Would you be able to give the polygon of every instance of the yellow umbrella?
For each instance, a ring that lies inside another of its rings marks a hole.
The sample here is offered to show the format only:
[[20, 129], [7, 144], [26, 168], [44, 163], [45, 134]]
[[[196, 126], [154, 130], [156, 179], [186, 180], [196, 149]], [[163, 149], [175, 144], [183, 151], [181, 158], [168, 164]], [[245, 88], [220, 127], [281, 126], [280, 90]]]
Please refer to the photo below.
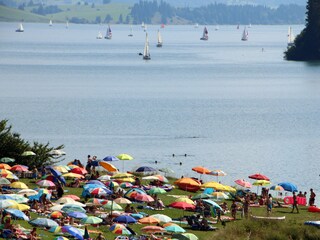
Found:
[[112, 176], [111, 175], [111, 179], [115, 179], [128, 178], [134, 177], [135, 176], [129, 173], [119, 173], [117, 174], [116, 174]]
[[12, 173], [7, 173], [9, 174], [5, 174], [5, 178], [10, 179], [14, 179], [18, 180], [19, 178], [15, 175]]
[[83, 175], [78, 174], [74, 173], [65, 173], [67, 174], [63, 174], [62, 176], [68, 178], [83, 178]]
[[12, 208], [17, 209], [21, 211], [25, 211], [30, 209], [30, 206], [29, 206], [25, 204], [15, 204], [9, 207]]
[[259, 186], [264, 186], [269, 185], [272, 183], [270, 181], [264, 180], [259, 180], [255, 181], [252, 185]]
[[194, 201], [188, 198], [184, 197], [179, 197], [181, 198], [178, 198], [174, 201], [177, 202], [185, 202], [190, 204], [194, 204]]
[[67, 171], [66, 167], [62, 166], [54, 166], [53, 168], [58, 171], [62, 173], [68, 173], [68, 169]]
[[99, 164], [105, 169], [109, 172], [116, 172], [118, 171], [116, 167], [113, 165], [107, 162], [101, 161]]
[[216, 190], [222, 191], [226, 191], [226, 187], [223, 185], [217, 182], [211, 181], [213, 182], [208, 182], [203, 184], [201, 187], [204, 188], [214, 188]]
[[236, 192], [236, 189], [230, 186], [226, 185], [223, 186], [227, 189], [224, 191], [231, 192]]
[[1, 175], [6, 174], [14, 174], [12, 172], [6, 169], [1, 169], [0, 172]]
[[128, 178], [123, 178], [115, 179], [119, 182], [128, 182], [132, 183], [136, 181], [132, 178], [130, 177], [126, 177]]
[[[125, 153], [118, 155], [117, 157], [118, 159], [123, 161], [127, 160], [133, 160], [133, 157], [127, 154], [123, 154]], [[122, 171], [124, 171], [124, 162], [123, 162]]]
[[29, 189], [29, 188], [25, 183], [21, 182], [14, 182], [10, 184], [11, 189], [12, 188], [21, 189]]

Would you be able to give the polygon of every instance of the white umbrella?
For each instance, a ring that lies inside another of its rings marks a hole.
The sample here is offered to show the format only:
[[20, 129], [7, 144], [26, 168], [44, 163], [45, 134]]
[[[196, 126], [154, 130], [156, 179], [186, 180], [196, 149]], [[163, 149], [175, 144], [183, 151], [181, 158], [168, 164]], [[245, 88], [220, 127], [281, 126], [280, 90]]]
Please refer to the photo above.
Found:
[[167, 223], [168, 222], [172, 222], [172, 218], [169, 217], [169, 216], [162, 214], [154, 214], [150, 216], [153, 217], [157, 219], [161, 222]]

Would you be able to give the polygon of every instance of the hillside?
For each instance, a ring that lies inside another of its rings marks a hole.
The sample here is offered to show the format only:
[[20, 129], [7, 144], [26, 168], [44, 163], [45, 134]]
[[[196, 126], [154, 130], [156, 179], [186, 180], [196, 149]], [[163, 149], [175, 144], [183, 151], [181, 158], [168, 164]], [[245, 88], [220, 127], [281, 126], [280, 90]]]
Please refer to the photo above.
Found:
[[48, 22], [49, 20], [49, 18], [45, 16], [42, 16], [25, 11], [23, 11], [16, 9], [10, 8], [3, 6], [0, 5], [0, 21], [15, 22], [19, 21], [34, 22]]

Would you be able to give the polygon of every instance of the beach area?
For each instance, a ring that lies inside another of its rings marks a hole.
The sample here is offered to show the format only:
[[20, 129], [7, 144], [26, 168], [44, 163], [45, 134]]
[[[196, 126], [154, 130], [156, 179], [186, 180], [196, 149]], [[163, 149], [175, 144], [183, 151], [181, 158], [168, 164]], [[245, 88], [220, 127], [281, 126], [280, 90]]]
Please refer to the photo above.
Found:
[[[260, 174], [255, 174], [248, 176], [247, 181], [243, 179], [236, 180], [233, 186], [227, 186], [214, 181], [208, 182], [203, 182], [197, 178], [188, 178], [172, 179], [164, 176], [171, 171], [167, 169], [158, 170], [151, 167], [143, 166], [139, 168], [134, 172], [118, 172], [113, 162], [119, 161], [116, 156], [111, 156], [103, 161], [96, 162], [89, 157], [87, 163], [83, 165], [77, 159], [67, 165], [57, 165], [39, 169], [29, 169], [25, 166], [0, 163], [1, 174], [6, 177], [1, 178], [1, 186], [0, 207], [2, 211], [2, 229], [0, 238], [35, 239], [201, 239], [212, 239], [218, 237], [224, 239], [286, 239], [290, 238], [301, 239], [318, 239], [320, 235], [319, 230], [319, 219], [320, 209], [315, 206], [309, 191], [305, 196], [294, 189], [294, 185], [288, 183], [272, 186], [268, 183], [267, 176]], [[215, 173], [201, 166], [195, 166], [192, 171], [197, 175], [214, 174], [223, 176], [223, 172]], [[291, 202], [292, 190], [297, 198], [296, 204]], [[118, 156], [130, 159], [130, 155], [123, 154]], [[258, 186], [257, 192], [254, 185]]]

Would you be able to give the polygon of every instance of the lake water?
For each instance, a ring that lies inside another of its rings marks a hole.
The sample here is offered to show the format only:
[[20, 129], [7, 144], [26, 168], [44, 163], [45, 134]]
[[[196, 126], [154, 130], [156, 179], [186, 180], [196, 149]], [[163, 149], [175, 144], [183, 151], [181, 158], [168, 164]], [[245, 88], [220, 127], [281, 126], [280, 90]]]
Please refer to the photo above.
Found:
[[[52, 28], [45, 24], [24, 23], [25, 33], [15, 33], [17, 23], [0, 23], [0, 87], [0, 117], [8, 119], [16, 131], [30, 141], [50, 142], [54, 146], [65, 143], [66, 158], [65, 163], [77, 158], [85, 162], [87, 154], [96, 155], [100, 158], [121, 153], [128, 153], [135, 157], [134, 161], [125, 161], [125, 170], [131, 170], [134, 166], [149, 165], [157, 168], [166, 167], [173, 168], [177, 176], [200, 176], [190, 170], [193, 166], [202, 165], [210, 169], [223, 169], [228, 175], [218, 179], [224, 183], [234, 185], [234, 180], [259, 172], [269, 176], [274, 184], [284, 181], [296, 183], [301, 191], [309, 191], [311, 186], [320, 195], [319, 179], [320, 133], [320, 64], [283, 61], [283, 54], [286, 44], [288, 26], [253, 26], [249, 29], [249, 41], [241, 41], [243, 26], [238, 31], [235, 26], [220, 26], [219, 31], [214, 31], [214, 26], [208, 26], [210, 41], [199, 41], [204, 27], [182, 26], [167, 26], [161, 31], [164, 42], [163, 48], [156, 48], [156, 32], [160, 26], [148, 26], [151, 60], [146, 62], [137, 54], [143, 51], [145, 35], [140, 26], [133, 26], [133, 37], [128, 37], [130, 26], [112, 25], [113, 40], [96, 40], [98, 30], [105, 34], [106, 26], [92, 25], [70, 25], [68, 30], [64, 24], [55, 24]], [[292, 26], [295, 33], [299, 33], [304, 26]], [[116, 162], [116, 166], [122, 169], [122, 162]], [[203, 176], [206, 181], [216, 177]]]

